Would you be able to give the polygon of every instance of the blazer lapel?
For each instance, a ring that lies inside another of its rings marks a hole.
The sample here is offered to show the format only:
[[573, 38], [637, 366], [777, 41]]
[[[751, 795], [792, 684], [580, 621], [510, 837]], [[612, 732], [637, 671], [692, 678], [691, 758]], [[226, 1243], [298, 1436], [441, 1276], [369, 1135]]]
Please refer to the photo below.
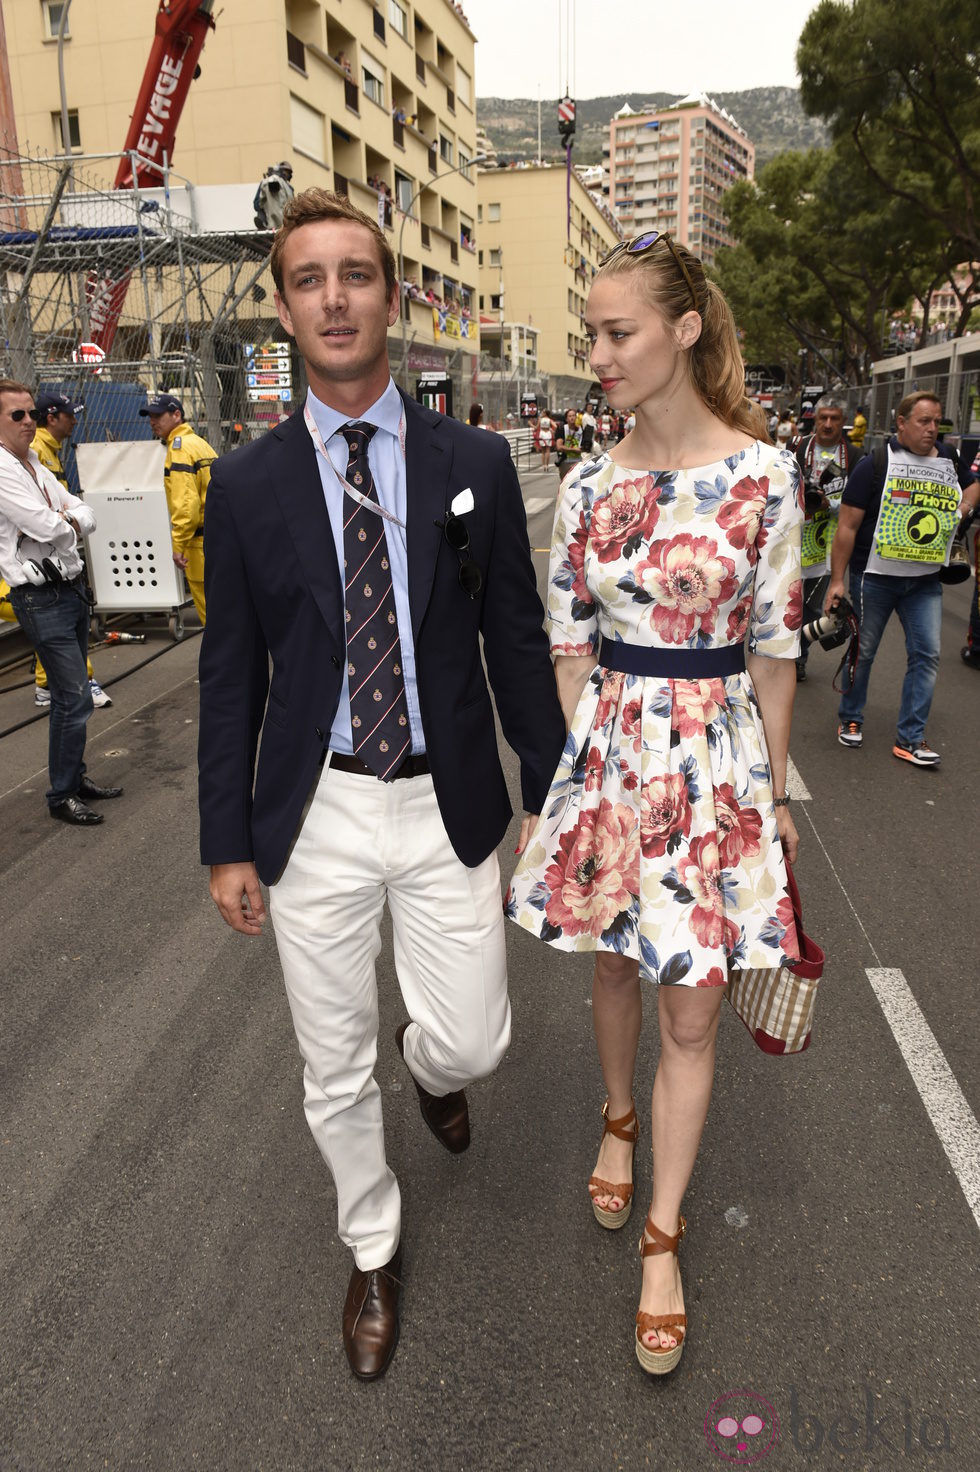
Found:
[[447, 514], [447, 494], [453, 459], [452, 440], [441, 428], [441, 418], [424, 409], [406, 395], [402, 394], [406, 409], [406, 459], [408, 579], [413, 637], [417, 640], [431, 594], [437, 557], [443, 540], [442, 524]]
[[338, 647], [345, 644], [342, 589], [336, 553], [316, 458], [317, 453], [303, 419], [301, 410], [272, 432], [282, 441], [273, 489], [295, 548], [299, 563], [323, 618]]

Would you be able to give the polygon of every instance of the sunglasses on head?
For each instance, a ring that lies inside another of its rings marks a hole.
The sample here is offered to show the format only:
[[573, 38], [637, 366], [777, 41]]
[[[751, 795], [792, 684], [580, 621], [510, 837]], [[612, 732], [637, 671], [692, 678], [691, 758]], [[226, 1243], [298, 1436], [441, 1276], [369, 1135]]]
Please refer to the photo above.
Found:
[[470, 557], [470, 542], [468, 529], [462, 518], [450, 512], [443, 526], [445, 539], [456, 554], [459, 561], [458, 579], [461, 589], [472, 599], [476, 598], [483, 586], [483, 575], [479, 565]]
[[9, 416], [13, 422], [20, 423], [27, 416], [36, 423], [40, 421], [43, 417], [42, 412], [34, 408], [28, 409], [19, 408], [15, 410], [10, 411]]
[[683, 276], [690, 293], [694, 310], [698, 311], [697, 296], [692, 278], [668, 233], [654, 230], [646, 232], [628, 241], [622, 241], [600, 260], [600, 269], [622, 252], [633, 255], [643, 255], [661, 241], [666, 245], [675, 263]]

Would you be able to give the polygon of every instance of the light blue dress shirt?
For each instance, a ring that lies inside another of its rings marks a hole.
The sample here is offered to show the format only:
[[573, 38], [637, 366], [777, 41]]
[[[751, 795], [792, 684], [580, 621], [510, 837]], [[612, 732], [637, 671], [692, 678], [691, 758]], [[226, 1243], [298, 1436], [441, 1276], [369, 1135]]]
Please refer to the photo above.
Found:
[[[371, 439], [368, 452], [369, 464], [380, 504], [403, 523], [402, 527], [386, 520], [385, 526], [401, 652], [413, 753], [422, 754], [425, 748], [416, 681], [414, 647], [409, 603], [406, 529], [407, 515], [407, 481], [405, 460], [398, 437], [403, 403], [392, 378], [384, 392], [356, 422], [372, 424], [379, 430]], [[338, 431], [352, 420], [323, 403], [309, 390], [306, 399], [333, 466], [342, 475], [346, 474], [349, 454], [346, 440]], [[316, 458], [339, 565], [343, 581], [345, 503], [350, 501], [338, 477], [317, 451]], [[342, 754], [353, 754], [348, 681], [345, 664], [344, 681], [328, 747]]]

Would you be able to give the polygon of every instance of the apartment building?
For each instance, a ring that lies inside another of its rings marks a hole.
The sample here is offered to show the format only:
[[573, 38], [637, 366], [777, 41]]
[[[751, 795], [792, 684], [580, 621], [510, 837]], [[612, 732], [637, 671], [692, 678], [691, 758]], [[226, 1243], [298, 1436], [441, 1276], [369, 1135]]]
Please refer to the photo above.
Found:
[[[536, 368], [547, 377], [551, 407], [579, 406], [591, 381], [583, 317], [589, 288], [600, 259], [620, 240], [619, 231], [608, 210], [586, 188], [573, 170], [570, 180], [560, 164], [481, 170], [478, 181], [479, 288], [481, 313], [534, 328], [537, 335]], [[570, 230], [566, 193], [570, 188]]]
[[710, 266], [721, 247], [735, 243], [721, 207], [724, 194], [737, 180], [753, 178], [755, 149], [742, 128], [728, 112], [704, 94], [692, 94], [668, 109], [635, 111], [627, 104], [610, 120], [609, 143], [603, 150], [608, 169], [608, 201], [626, 236], [632, 237], [653, 229], [670, 232]]
[[[407, 374], [451, 368], [467, 381], [472, 373], [463, 359], [478, 354], [476, 215], [474, 39], [460, 7], [447, 0], [238, 0], [216, 9], [216, 28], [208, 38], [177, 133], [174, 172], [192, 182], [211, 229], [250, 229], [253, 190], [270, 164], [291, 162], [296, 189], [315, 185], [339, 190], [383, 224], [414, 294], [403, 296], [404, 321], [391, 330], [392, 363], [397, 374], [405, 341]], [[73, 0], [63, 54], [71, 149], [81, 155], [116, 154], [122, 147], [153, 39], [158, 0]], [[50, 154], [63, 151], [57, 37], [63, 5], [52, 0], [4, 0], [4, 19], [19, 147]], [[117, 158], [107, 157], [101, 166], [107, 186], [115, 174]]]

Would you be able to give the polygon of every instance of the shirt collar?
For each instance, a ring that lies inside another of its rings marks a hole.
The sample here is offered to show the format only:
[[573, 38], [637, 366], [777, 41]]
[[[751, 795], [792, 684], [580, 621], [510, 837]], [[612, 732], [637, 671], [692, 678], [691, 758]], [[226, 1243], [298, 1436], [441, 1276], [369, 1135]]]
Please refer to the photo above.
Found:
[[[402, 401], [393, 379], [390, 377], [383, 394], [358, 418], [358, 422], [368, 423], [397, 437], [402, 413]], [[343, 426], [351, 422], [350, 416], [342, 413], [325, 404], [309, 388], [307, 398], [311, 412], [325, 444]]]

